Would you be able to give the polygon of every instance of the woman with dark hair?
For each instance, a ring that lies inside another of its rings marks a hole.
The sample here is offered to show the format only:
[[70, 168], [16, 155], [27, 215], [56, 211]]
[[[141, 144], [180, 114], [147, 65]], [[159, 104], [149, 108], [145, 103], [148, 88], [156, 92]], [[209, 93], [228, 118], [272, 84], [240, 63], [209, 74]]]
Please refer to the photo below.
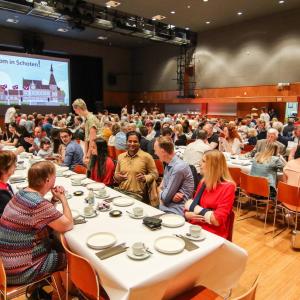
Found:
[[115, 168], [113, 160], [108, 156], [107, 143], [103, 138], [97, 138], [92, 146], [91, 152], [91, 156], [88, 169], [88, 177], [98, 182], [101, 182], [108, 186], [112, 185], [113, 181], [113, 177]]
[[17, 160], [17, 156], [11, 151], [0, 151], [0, 216], [1, 216], [3, 212], [5, 207], [10, 200], [13, 196], [13, 191], [10, 185], [7, 183], [10, 177], [14, 172], [16, 167]]
[[219, 137], [219, 150], [222, 152], [229, 152], [234, 155], [236, 154], [240, 154], [241, 152], [241, 148], [243, 148], [243, 145], [242, 140], [236, 129], [235, 125], [229, 124], [228, 126], [224, 127], [223, 132], [223, 137]]
[[154, 129], [156, 133], [155, 134], [155, 138], [160, 136], [161, 130], [161, 122], [160, 121], [156, 121], [155, 126], [154, 124]]
[[19, 138], [17, 132], [18, 125], [15, 123], [10, 123], [8, 128], [9, 132], [9, 139], [7, 141], [3, 141], [2, 139], [1, 143], [8, 146], [14, 146], [16, 147], [18, 143]]

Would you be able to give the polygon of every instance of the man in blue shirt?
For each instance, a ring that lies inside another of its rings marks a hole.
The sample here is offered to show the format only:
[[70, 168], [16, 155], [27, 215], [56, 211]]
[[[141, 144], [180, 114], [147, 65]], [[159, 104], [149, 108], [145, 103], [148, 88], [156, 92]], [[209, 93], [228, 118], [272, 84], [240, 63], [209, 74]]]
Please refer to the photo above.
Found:
[[160, 136], [155, 142], [154, 147], [155, 153], [159, 158], [163, 162], [167, 164], [165, 168], [162, 182], [160, 186], [160, 199], [161, 203], [159, 208], [163, 211], [183, 215], [184, 205], [186, 201], [192, 197], [194, 189], [194, 181], [192, 173], [190, 168], [188, 164], [177, 157], [174, 151], [174, 144], [171, 138]]
[[76, 141], [72, 140], [72, 134], [70, 130], [66, 128], [60, 130], [60, 138], [62, 142], [66, 145], [65, 156], [64, 160], [62, 165], [67, 166], [68, 166], [72, 171], [76, 164], [77, 165], [83, 165], [83, 158], [84, 154], [82, 148]]

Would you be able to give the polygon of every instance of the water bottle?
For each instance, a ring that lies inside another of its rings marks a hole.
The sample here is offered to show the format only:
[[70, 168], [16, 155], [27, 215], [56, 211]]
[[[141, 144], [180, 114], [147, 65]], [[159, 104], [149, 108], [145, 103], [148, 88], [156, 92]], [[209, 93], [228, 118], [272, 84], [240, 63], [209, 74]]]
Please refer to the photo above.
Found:
[[93, 190], [90, 190], [88, 196], [88, 204], [91, 206], [93, 206], [95, 202], [95, 198]]

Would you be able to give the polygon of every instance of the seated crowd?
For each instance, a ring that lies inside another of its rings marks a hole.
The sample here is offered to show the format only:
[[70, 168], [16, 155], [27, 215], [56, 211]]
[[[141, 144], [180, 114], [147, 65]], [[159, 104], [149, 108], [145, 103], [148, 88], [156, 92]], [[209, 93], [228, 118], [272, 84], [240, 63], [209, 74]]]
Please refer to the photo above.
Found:
[[[55, 186], [55, 168], [50, 160], [74, 170], [78, 166], [85, 167], [89, 178], [118, 190], [148, 204], [155, 206], [164, 212], [182, 215], [192, 224], [200, 225], [205, 229], [230, 240], [230, 225], [233, 221], [232, 211], [236, 187], [228, 169], [226, 159], [222, 152], [235, 156], [239, 155], [247, 148], [253, 159], [250, 175], [267, 177], [272, 195], [276, 195], [277, 169], [283, 169], [285, 181], [289, 184], [299, 186], [300, 176], [300, 148], [298, 144], [300, 136], [300, 126], [291, 118], [285, 126], [276, 119], [268, 120], [263, 111], [260, 119], [256, 114], [237, 120], [212, 119], [198, 115], [190, 116], [181, 114], [169, 115], [155, 112], [149, 115], [144, 108], [143, 113], [128, 114], [126, 109], [122, 109], [121, 116], [104, 111], [95, 115], [88, 111], [85, 102], [80, 98], [72, 103], [75, 114], [47, 114], [17, 115], [2, 137], [0, 148], [7, 146], [14, 146], [17, 151], [0, 150], [0, 253], [6, 269], [8, 284], [20, 284], [33, 281], [40, 275], [62, 269], [66, 262], [65, 257], [55, 243], [49, 243], [50, 238], [48, 229], [64, 232], [73, 228], [72, 216], [65, 196], [63, 187]], [[18, 155], [24, 152], [31, 153], [46, 160], [33, 164], [28, 172], [28, 187], [15, 193], [9, 183], [9, 179], [16, 169]], [[55, 201], [60, 201], [63, 206], [63, 213], [57, 211], [54, 205]], [[45, 200], [44, 196], [48, 191], [52, 191], [53, 197], [51, 202]], [[111, 147], [119, 154], [115, 158], [108, 154]], [[159, 161], [164, 167], [163, 174], [159, 174], [157, 167]], [[20, 263], [19, 257], [29, 258], [28, 263]], [[39, 251], [39, 257], [33, 257], [33, 251]], [[24, 244], [23, 240], [30, 240], [30, 244]], [[287, 164], [287, 149], [290, 153]], [[21, 218], [14, 218], [17, 213]], [[30, 255], [26, 252], [30, 248]]]

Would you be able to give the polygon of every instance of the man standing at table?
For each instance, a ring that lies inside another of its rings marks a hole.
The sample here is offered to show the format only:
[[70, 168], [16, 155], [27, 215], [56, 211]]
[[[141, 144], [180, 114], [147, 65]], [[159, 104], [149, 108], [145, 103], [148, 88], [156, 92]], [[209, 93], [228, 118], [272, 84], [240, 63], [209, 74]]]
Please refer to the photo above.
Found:
[[92, 142], [93, 143], [96, 138], [101, 136], [101, 128], [99, 119], [92, 113], [87, 110], [87, 107], [85, 102], [81, 99], [76, 99], [72, 104], [72, 106], [76, 114], [80, 116], [85, 118], [85, 144], [84, 161], [87, 165], [89, 158]]
[[160, 204], [159, 208], [163, 211], [183, 215], [184, 205], [187, 200], [192, 197], [194, 189], [194, 181], [192, 173], [190, 168], [188, 164], [176, 156], [174, 149], [174, 144], [171, 138], [167, 137], [160, 137], [155, 141], [154, 146], [155, 153], [161, 161], [167, 164], [164, 171], [163, 178], [162, 182], [159, 189], [160, 200]]

